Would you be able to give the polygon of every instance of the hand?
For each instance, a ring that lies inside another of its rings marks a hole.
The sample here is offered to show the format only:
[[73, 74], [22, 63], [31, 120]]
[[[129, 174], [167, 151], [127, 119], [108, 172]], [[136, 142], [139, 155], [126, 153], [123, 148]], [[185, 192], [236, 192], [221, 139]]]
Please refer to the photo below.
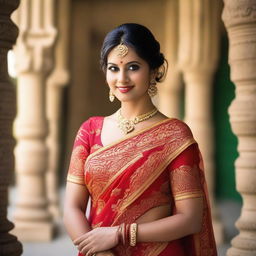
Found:
[[86, 256], [91, 256], [95, 253], [105, 251], [114, 247], [118, 244], [118, 236], [117, 234], [118, 226], [114, 227], [104, 227], [96, 228], [84, 234], [73, 241], [74, 243], [77, 247], [80, 252]]

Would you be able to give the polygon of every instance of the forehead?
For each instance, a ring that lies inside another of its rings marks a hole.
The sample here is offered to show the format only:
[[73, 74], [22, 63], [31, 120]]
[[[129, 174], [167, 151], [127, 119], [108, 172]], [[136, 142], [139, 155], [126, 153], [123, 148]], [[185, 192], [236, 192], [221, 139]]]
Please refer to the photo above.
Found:
[[118, 55], [118, 53], [115, 48], [112, 49], [108, 55], [107, 62], [115, 63], [119, 64], [120, 63], [127, 63], [132, 61], [136, 61], [142, 63], [146, 63], [146, 61], [139, 57], [133, 48], [129, 47], [128, 48], [128, 53], [123, 57]]

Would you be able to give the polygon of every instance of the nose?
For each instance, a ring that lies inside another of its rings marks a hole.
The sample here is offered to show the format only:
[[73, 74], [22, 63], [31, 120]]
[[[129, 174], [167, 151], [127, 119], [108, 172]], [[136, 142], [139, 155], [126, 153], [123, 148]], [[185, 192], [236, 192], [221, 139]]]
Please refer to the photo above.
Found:
[[118, 76], [118, 82], [121, 84], [125, 84], [129, 81], [129, 77], [126, 71], [126, 70], [121, 69]]

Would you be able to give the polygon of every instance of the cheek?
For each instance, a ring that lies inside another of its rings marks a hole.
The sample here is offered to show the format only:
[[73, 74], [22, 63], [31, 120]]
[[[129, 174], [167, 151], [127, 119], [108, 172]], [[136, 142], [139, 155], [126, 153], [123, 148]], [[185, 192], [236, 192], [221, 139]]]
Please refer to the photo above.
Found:
[[141, 84], [145, 84], [145, 86], [147, 86], [149, 82], [150, 77], [149, 77], [147, 72], [142, 72], [144, 73], [137, 74], [134, 78], [137, 82]]
[[108, 84], [111, 84], [113, 81], [113, 76], [111, 74], [107, 72], [106, 75], [106, 80]]

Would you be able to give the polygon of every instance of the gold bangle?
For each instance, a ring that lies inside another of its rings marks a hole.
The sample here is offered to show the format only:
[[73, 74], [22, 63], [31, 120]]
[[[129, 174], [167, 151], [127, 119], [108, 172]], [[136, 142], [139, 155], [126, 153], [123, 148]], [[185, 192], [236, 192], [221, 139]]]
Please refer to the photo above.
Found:
[[136, 247], [137, 233], [137, 223], [132, 223], [130, 226], [130, 246], [134, 247], [135, 245]]

